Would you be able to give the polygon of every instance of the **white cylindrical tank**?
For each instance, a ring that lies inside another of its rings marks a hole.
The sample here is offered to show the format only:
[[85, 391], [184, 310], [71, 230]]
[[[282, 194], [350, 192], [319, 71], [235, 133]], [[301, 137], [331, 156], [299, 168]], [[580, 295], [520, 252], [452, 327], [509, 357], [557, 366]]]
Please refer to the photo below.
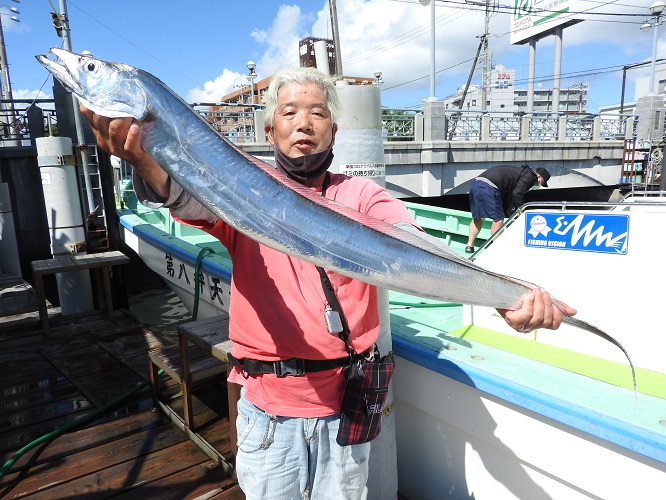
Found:
[[20, 260], [16, 236], [10, 197], [7, 183], [0, 183], [0, 273], [12, 273], [18, 276], [22, 276], [20, 264]]
[[330, 76], [330, 70], [328, 58], [327, 42], [323, 40], [319, 40], [314, 43], [315, 60], [317, 68], [325, 74]]
[[[330, 170], [352, 176], [367, 177], [385, 187], [385, 164], [382, 131], [380, 93], [377, 86], [347, 85], [338, 81], [337, 89], [342, 107], [341, 116], [337, 118], [338, 129], [333, 150], [334, 158]], [[397, 452], [395, 434], [395, 415], [393, 409], [393, 395], [391, 386], [384, 409], [380, 434], [372, 443], [370, 459], [370, 475], [368, 483], [368, 499], [387, 500], [396, 499], [398, 490], [397, 477]], [[392, 349], [392, 345], [388, 304], [388, 292], [380, 288], [379, 292], [380, 332], [377, 344], [382, 355], [386, 355]]]
[[[78, 250], [80, 245], [86, 241], [86, 236], [76, 175], [75, 159], [71, 139], [67, 137], [45, 137], [35, 139], [44, 195], [51, 241], [51, 248], [53, 256], [87, 252]], [[61, 311], [63, 316], [92, 311], [94, 307], [89, 270], [83, 270], [57, 274], [56, 278], [61, 306]]]
[[352, 176], [369, 177], [382, 186], [385, 186], [385, 165], [382, 129], [380, 91], [378, 86], [370, 85], [346, 85], [344, 81], [339, 81], [337, 87], [342, 106], [341, 116], [337, 119], [338, 129], [333, 150], [334, 156], [331, 171]]

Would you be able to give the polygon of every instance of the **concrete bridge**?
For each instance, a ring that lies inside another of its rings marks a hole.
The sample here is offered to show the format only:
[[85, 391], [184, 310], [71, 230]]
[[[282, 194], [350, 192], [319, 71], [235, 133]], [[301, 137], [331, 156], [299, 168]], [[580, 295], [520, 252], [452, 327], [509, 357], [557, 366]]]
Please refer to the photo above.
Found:
[[[382, 113], [384, 132], [384, 156], [386, 168], [386, 184], [391, 194], [399, 198], [434, 197], [450, 192], [486, 169], [497, 164], [529, 165], [547, 168], [553, 174], [549, 184], [555, 188], [585, 187], [599, 185], [616, 185], [620, 181], [625, 138], [634, 138], [638, 123], [636, 115], [572, 115], [551, 113], [526, 115], [499, 112], [483, 113], [444, 109], [444, 103], [425, 101], [422, 111]], [[256, 110], [253, 117], [254, 130], [262, 132], [250, 136], [253, 142], [238, 142], [239, 147], [271, 163], [273, 154], [263, 135], [263, 110]]]
[[[636, 115], [604, 115], [548, 113], [483, 112], [447, 109], [442, 101], [425, 101], [421, 110], [381, 109], [387, 187], [394, 196], [404, 198], [440, 196], [460, 186], [486, 169], [497, 164], [527, 164], [547, 168], [553, 176], [549, 184], [555, 188], [618, 184], [621, 175], [624, 139], [634, 137], [644, 122]], [[241, 148], [269, 163], [273, 161], [273, 152], [263, 133], [264, 116], [263, 105], [195, 105], [194, 108]], [[76, 137], [62, 90], [55, 87], [57, 123], [61, 135]], [[40, 133], [54, 121], [53, 112], [31, 109], [35, 113], [33, 129]], [[19, 140], [26, 146], [33, 145], [34, 137], [26, 132]], [[86, 127], [86, 142], [95, 142]]]
[[[526, 164], [547, 168], [552, 176], [548, 184], [554, 188], [586, 187], [600, 184], [611, 185], [618, 184], [622, 168], [623, 140], [591, 141], [538, 141], [514, 142], [504, 141], [468, 142], [439, 140], [419, 142], [384, 142], [386, 169], [386, 187], [397, 198], [434, 197], [442, 195], [473, 178], [489, 167], [499, 164], [521, 165]], [[238, 144], [249, 153], [271, 163], [273, 159], [273, 152], [268, 144], [256, 143]]]

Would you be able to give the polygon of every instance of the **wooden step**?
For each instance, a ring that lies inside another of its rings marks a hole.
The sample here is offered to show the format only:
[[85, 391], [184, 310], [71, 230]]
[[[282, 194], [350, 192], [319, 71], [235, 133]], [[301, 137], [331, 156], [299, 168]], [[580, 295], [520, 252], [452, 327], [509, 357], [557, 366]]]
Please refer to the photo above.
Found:
[[20, 277], [15, 274], [9, 273], [4, 274], [0, 274], [0, 316], [11, 316], [39, 310], [36, 292], [32, 287]]
[[[225, 372], [225, 365], [219, 360], [208, 354], [201, 349], [195, 346], [189, 346], [189, 366], [192, 382], [204, 380]], [[148, 354], [152, 362], [165, 372], [168, 375], [179, 383], [181, 382], [181, 369], [179, 345], [171, 345], [151, 350]]]

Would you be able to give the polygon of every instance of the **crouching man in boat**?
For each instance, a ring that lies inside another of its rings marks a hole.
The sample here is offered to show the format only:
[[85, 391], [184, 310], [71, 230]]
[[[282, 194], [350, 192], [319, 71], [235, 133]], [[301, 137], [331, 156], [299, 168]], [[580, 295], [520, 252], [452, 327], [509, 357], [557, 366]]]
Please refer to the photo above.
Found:
[[[228, 379], [243, 386], [238, 404], [238, 454], [236, 460], [237, 479], [248, 499], [301, 499], [307, 490], [310, 498], [366, 499], [370, 443], [342, 446], [336, 441], [346, 380], [342, 371], [350, 358], [345, 344], [338, 335], [331, 335], [327, 314], [331, 312], [316, 266], [263, 246], [226, 225], [176, 184], [140, 146], [140, 128], [129, 119], [107, 119], [82, 107], [82, 112], [92, 126], [100, 147], [128, 161], [134, 168], [134, 186], [141, 202], [151, 207], [168, 206], [177, 220], [204, 230], [219, 238], [233, 258], [233, 269], [229, 332], [234, 345], [232, 353], [237, 362]], [[276, 166], [282, 173], [314, 191], [375, 218], [421, 232], [403, 204], [371, 180], [329, 173], [339, 102], [333, 80], [313, 68], [286, 69], [274, 76], [266, 94], [266, 134], [275, 151]], [[374, 286], [337, 274], [327, 272], [350, 330], [349, 343], [355, 353], [371, 352], [379, 334], [378, 292]], [[514, 329], [558, 328], [563, 317], [546, 292], [534, 291], [526, 295], [521, 310], [499, 312]]]
[[551, 174], [544, 168], [532, 168], [528, 165], [517, 166], [497, 165], [486, 170], [473, 180], [469, 192], [470, 209], [473, 219], [470, 223], [468, 241], [465, 251], [472, 254], [475, 250], [474, 243], [480, 231], [485, 218], [492, 218], [491, 234], [495, 233], [502, 226], [505, 217], [509, 217], [514, 212], [524, 203], [525, 196], [530, 190], [541, 186], [546, 187]]

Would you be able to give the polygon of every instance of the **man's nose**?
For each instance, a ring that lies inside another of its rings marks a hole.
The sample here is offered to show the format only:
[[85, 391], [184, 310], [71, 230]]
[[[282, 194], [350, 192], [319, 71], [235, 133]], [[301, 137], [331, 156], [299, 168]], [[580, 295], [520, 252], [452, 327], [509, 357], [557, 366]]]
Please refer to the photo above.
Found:
[[299, 130], [312, 130], [312, 122], [311, 118], [310, 113], [306, 112], [298, 112], [296, 119], [296, 125]]

